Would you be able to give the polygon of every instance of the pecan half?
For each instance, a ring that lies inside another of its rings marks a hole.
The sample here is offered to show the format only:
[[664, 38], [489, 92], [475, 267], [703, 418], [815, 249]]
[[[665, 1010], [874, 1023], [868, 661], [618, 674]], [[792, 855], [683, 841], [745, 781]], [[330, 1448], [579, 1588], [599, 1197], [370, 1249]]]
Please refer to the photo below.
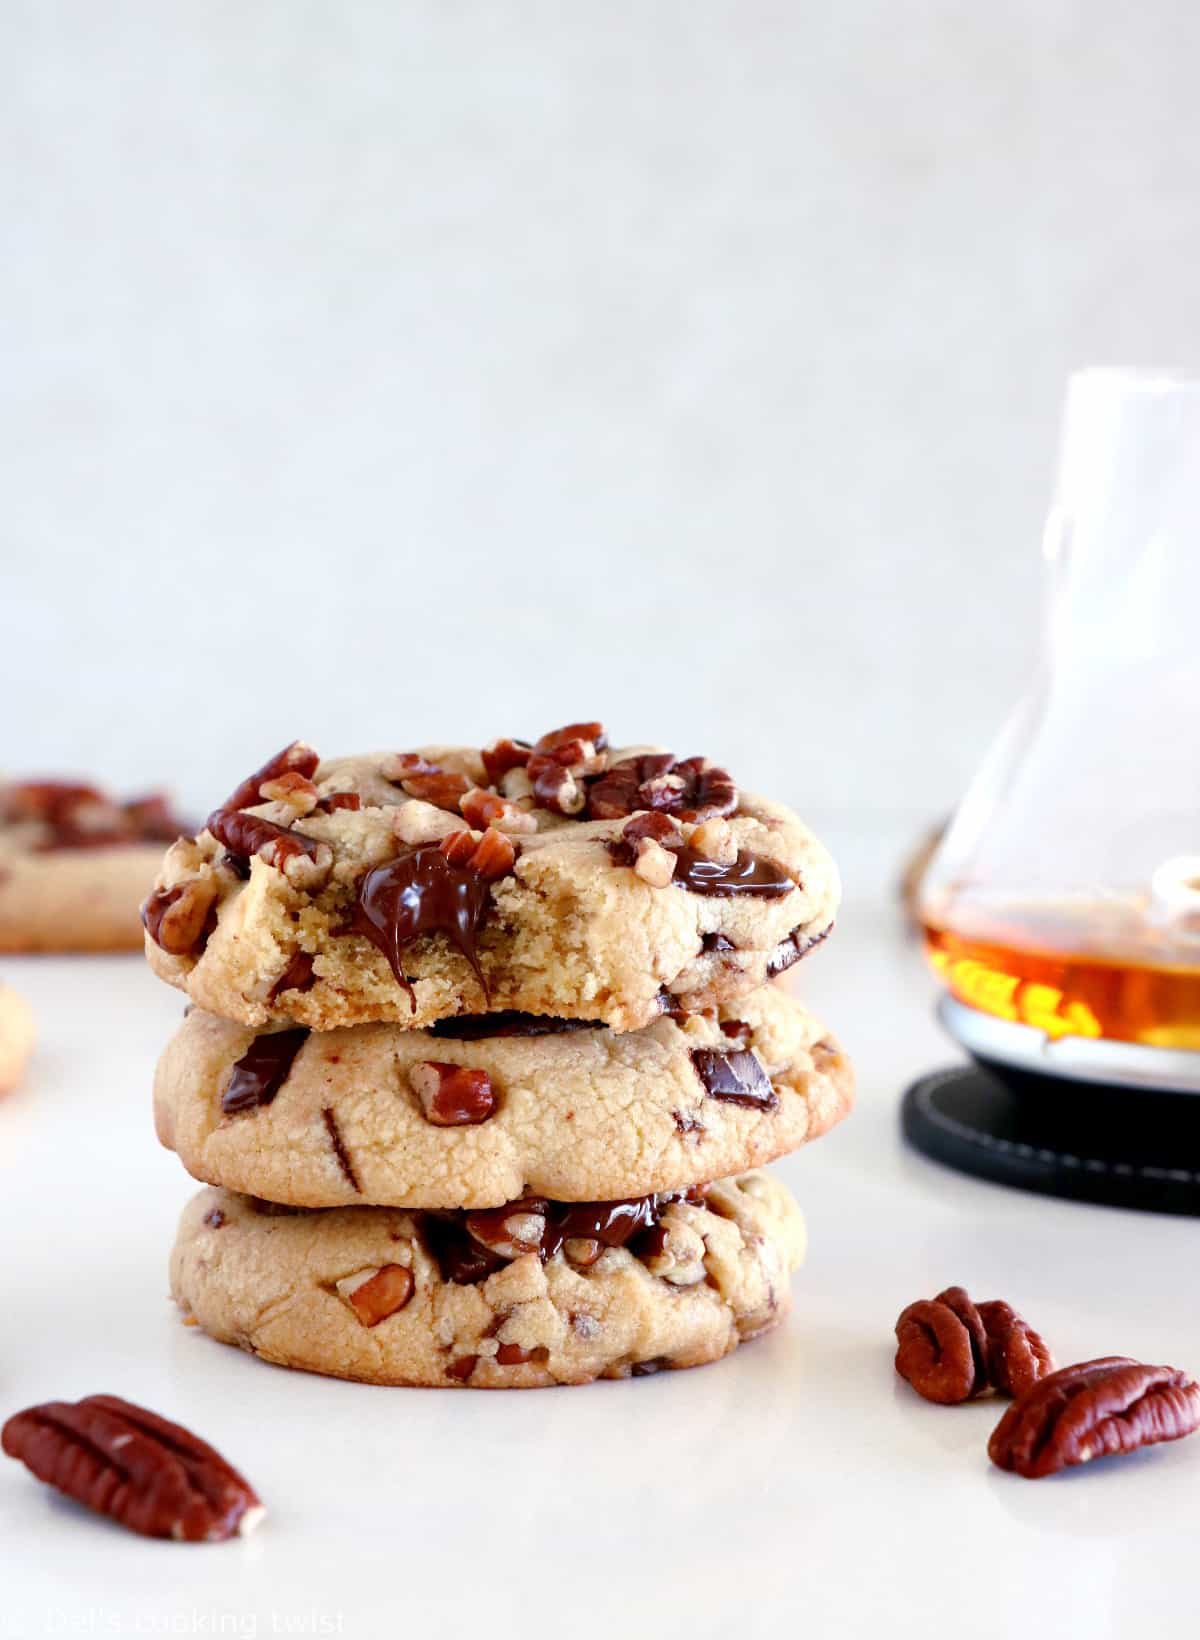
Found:
[[112, 1395], [94, 1395], [75, 1403], [51, 1402], [29, 1408], [8, 1419], [0, 1435], [3, 1452], [25, 1463], [36, 1477], [89, 1508], [142, 1535], [190, 1542], [219, 1541], [253, 1530], [265, 1513], [254, 1489], [219, 1453], [182, 1427]]
[[1188, 1436], [1200, 1426], [1200, 1385], [1176, 1368], [1141, 1364], [1127, 1357], [1113, 1356], [1069, 1366], [1044, 1378], [1008, 1408], [989, 1440], [988, 1455], [997, 1466], [1027, 1478], [1040, 1478], [1099, 1457], [1124, 1454], [1151, 1445]]
[[961, 1287], [951, 1287], [933, 1300], [923, 1300], [908, 1306], [898, 1318], [895, 1329], [898, 1345], [895, 1361], [896, 1370], [924, 1399], [943, 1405], [958, 1404], [984, 1392], [988, 1388], [985, 1332], [977, 1311]]
[[215, 922], [213, 915], [216, 898], [216, 886], [211, 882], [194, 879], [169, 889], [154, 891], [141, 906], [141, 920], [152, 941], [169, 954], [181, 956], [194, 954], [202, 948]]
[[328, 844], [276, 825], [264, 819], [229, 809], [219, 809], [209, 816], [206, 826], [210, 833], [222, 844], [233, 859], [248, 860], [256, 854], [268, 865], [280, 870], [295, 886], [314, 890], [323, 884], [332, 868], [332, 852]]
[[493, 826], [512, 833], [532, 833], [537, 831], [537, 821], [535, 816], [520, 809], [512, 801], [480, 788], [471, 788], [460, 800], [459, 809], [469, 826], [481, 831]]
[[442, 1126], [475, 1125], [487, 1120], [495, 1111], [496, 1099], [490, 1077], [485, 1070], [440, 1061], [421, 1061], [411, 1066], [407, 1075], [410, 1085], [420, 1101], [425, 1117], [431, 1124]]
[[584, 743], [597, 753], [607, 749], [608, 739], [603, 724], [597, 721], [571, 723], [542, 735], [532, 748], [535, 753], [551, 753], [576, 743]]
[[250, 776], [243, 780], [221, 807], [227, 810], [235, 811], [255, 806], [264, 800], [261, 790], [264, 783], [274, 781], [291, 772], [310, 779], [319, 764], [319, 755], [303, 741], [295, 741], [282, 749]]
[[982, 1302], [977, 1309], [987, 1336], [988, 1376], [996, 1391], [1018, 1397], [1026, 1393], [1039, 1381], [1054, 1371], [1053, 1357], [1041, 1336], [1005, 1301]]

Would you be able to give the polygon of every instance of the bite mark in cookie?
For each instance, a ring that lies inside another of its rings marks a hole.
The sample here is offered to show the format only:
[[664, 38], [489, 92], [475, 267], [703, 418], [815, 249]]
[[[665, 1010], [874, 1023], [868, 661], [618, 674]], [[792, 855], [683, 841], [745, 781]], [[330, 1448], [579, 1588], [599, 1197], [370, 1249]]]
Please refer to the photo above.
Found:
[[[251, 1025], [287, 1020], [325, 1030], [344, 1024], [407, 1019], [414, 1027], [483, 1009], [600, 1020], [618, 1030], [636, 1029], [656, 1016], [660, 989], [694, 1007], [712, 1006], [760, 985], [793, 928], [807, 938], [827, 928], [837, 897], [836, 873], [820, 846], [789, 811], [739, 791], [728, 774], [705, 760], [642, 750], [613, 752], [599, 723], [581, 721], [526, 744], [509, 739], [480, 752], [446, 747], [315, 764], [312, 750], [295, 742], [238, 786], [198, 838], [169, 852], [147, 915], [149, 956], [156, 970], [209, 1008]], [[198, 881], [212, 900], [211, 915], [198, 922], [159, 898]], [[293, 984], [288, 969], [299, 948], [312, 962]], [[620, 793], [645, 807], [626, 814]]]

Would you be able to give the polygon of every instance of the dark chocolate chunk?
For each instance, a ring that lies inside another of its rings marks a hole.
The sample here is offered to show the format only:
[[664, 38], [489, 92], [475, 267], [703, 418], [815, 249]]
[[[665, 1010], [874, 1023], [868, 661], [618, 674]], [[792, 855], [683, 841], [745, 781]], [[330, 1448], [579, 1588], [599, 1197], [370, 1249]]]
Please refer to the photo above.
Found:
[[758, 1057], [750, 1051], [725, 1052], [698, 1048], [691, 1051], [691, 1059], [708, 1096], [723, 1101], [765, 1110], [774, 1109], [778, 1104], [778, 1096]]
[[431, 1035], [442, 1039], [472, 1041], [490, 1037], [528, 1037], [604, 1028], [602, 1022], [531, 1014], [509, 1010], [483, 1015], [463, 1015], [440, 1020], [428, 1027]]
[[222, 1097], [222, 1111], [227, 1115], [239, 1114], [268, 1105], [272, 1102], [289, 1073], [296, 1056], [309, 1034], [307, 1029], [296, 1028], [256, 1037], [244, 1055], [234, 1065], [232, 1074]]
[[355, 1192], [361, 1194], [361, 1188], [340, 1131], [334, 1112], [331, 1107], [324, 1107], [322, 1111], [323, 1118], [335, 1156], [342, 1172]]

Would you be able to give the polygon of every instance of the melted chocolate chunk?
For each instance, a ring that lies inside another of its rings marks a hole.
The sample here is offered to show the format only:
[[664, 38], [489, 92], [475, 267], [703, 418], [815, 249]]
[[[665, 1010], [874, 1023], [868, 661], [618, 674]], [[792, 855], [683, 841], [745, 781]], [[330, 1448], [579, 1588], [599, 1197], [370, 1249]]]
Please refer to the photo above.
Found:
[[355, 1192], [361, 1194], [361, 1188], [344, 1142], [332, 1107], [323, 1107], [322, 1115], [336, 1159], [343, 1174]]
[[675, 851], [677, 861], [673, 883], [694, 893], [709, 896], [745, 895], [764, 898], [782, 897], [800, 885], [775, 861], [741, 850], [733, 864], [724, 864], [704, 858], [686, 845]]
[[725, 953], [736, 949], [735, 943], [722, 934], [718, 932], [705, 934], [702, 939], [701, 950], [706, 953]]
[[602, 1022], [531, 1014], [509, 1010], [483, 1015], [463, 1015], [440, 1020], [428, 1027], [430, 1034], [441, 1039], [472, 1041], [492, 1037], [528, 1037], [604, 1028]]
[[516, 1212], [543, 1216], [545, 1227], [537, 1251], [543, 1263], [558, 1254], [568, 1240], [596, 1241], [608, 1249], [632, 1243], [635, 1254], [640, 1257], [646, 1237], [654, 1231], [668, 1205], [682, 1200], [700, 1204], [705, 1199], [696, 1188], [619, 1201], [580, 1203], [559, 1203], [533, 1197], [475, 1214], [462, 1213], [425, 1215], [424, 1236], [444, 1280], [465, 1285], [478, 1283], [510, 1261], [475, 1239], [466, 1226], [472, 1217], [479, 1221], [479, 1227], [502, 1237], [504, 1221]]
[[427, 1215], [424, 1220], [424, 1237], [443, 1280], [461, 1285], [475, 1285], [505, 1265], [505, 1259], [471, 1239], [460, 1217]]
[[223, 1226], [226, 1221], [223, 1211], [219, 1207], [214, 1207], [205, 1214], [203, 1222], [206, 1226], [217, 1229]]
[[[774, 861], [747, 851], [740, 851], [734, 862], [726, 864], [708, 859], [685, 844], [674, 845], [668, 842], [660, 844], [675, 855], [676, 865], [671, 885], [708, 897], [750, 896], [761, 898], [780, 898], [802, 885]], [[632, 867], [636, 858], [633, 846], [620, 838], [607, 844], [614, 863]], [[705, 949], [721, 950], [726, 947], [714, 945]]]
[[245, 1054], [236, 1063], [222, 1098], [222, 1111], [227, 1115], [239, 1114], [266, 1106], [272, 1102], [289, 1073], [296, 1056], [309, 1034], [307, 1029], [295, 1028], [256, 1037]]
[[698, 1048], [691, 1051], [693, 1064], [708, 1096], [723, 1101], [764, 1110], [775, 1109], [778, 1104], [778, 1096], [760, 1061], [752, 1052], [743, 1050], [728, 1052]]
[[251, 864], [249, 858], [231, 853], [227, 849], [220, 863], [226, 867], [238, 878], [242, 881], [248, 881], [251, 874]]
[[352, 929], [370, 939], [385, 955], [398, 984], [406, 990], [415, 1012], [415, 995], [402, 967], [402, 954], [419, 936], [444, 933], [469, 962], [486, 996], [487, 988], [478, 958], [476, 936], [490, 904], [490, 883], [475, 872], [452, 864], [437, 845], [423, 845], [406, 852], [391, 863], [368, 871], [360, 882]]
[[565, 1204], [547, 1203], [546, 1227], [539, 1252], [543, 1262], [557, 1254], [568, 1239], [597, 1240], [603, 1247], [622, 1247], [635, 1235], [656, 1225], [665, 1207], [681, 1198], [682, 1192], [611, 1202]]

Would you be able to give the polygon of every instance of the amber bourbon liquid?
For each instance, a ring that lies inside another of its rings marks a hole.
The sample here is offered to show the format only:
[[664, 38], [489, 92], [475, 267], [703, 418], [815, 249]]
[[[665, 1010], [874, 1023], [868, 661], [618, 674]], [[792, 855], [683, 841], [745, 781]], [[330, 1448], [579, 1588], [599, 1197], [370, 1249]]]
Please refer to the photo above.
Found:
[[1170, 1048], [1200, 1050], [1200, 936], [1157, 927], [1147, 920], [1142, 902], [1130, 901], [1058, 902], [997, 907], [954, 905], [946, 919], [925, 921], [924, 932], [927, 961], [956, 998], [979, 1011], [1040, 1029], [1054, 1040], [1067, 1036], [1108, 1039]]

